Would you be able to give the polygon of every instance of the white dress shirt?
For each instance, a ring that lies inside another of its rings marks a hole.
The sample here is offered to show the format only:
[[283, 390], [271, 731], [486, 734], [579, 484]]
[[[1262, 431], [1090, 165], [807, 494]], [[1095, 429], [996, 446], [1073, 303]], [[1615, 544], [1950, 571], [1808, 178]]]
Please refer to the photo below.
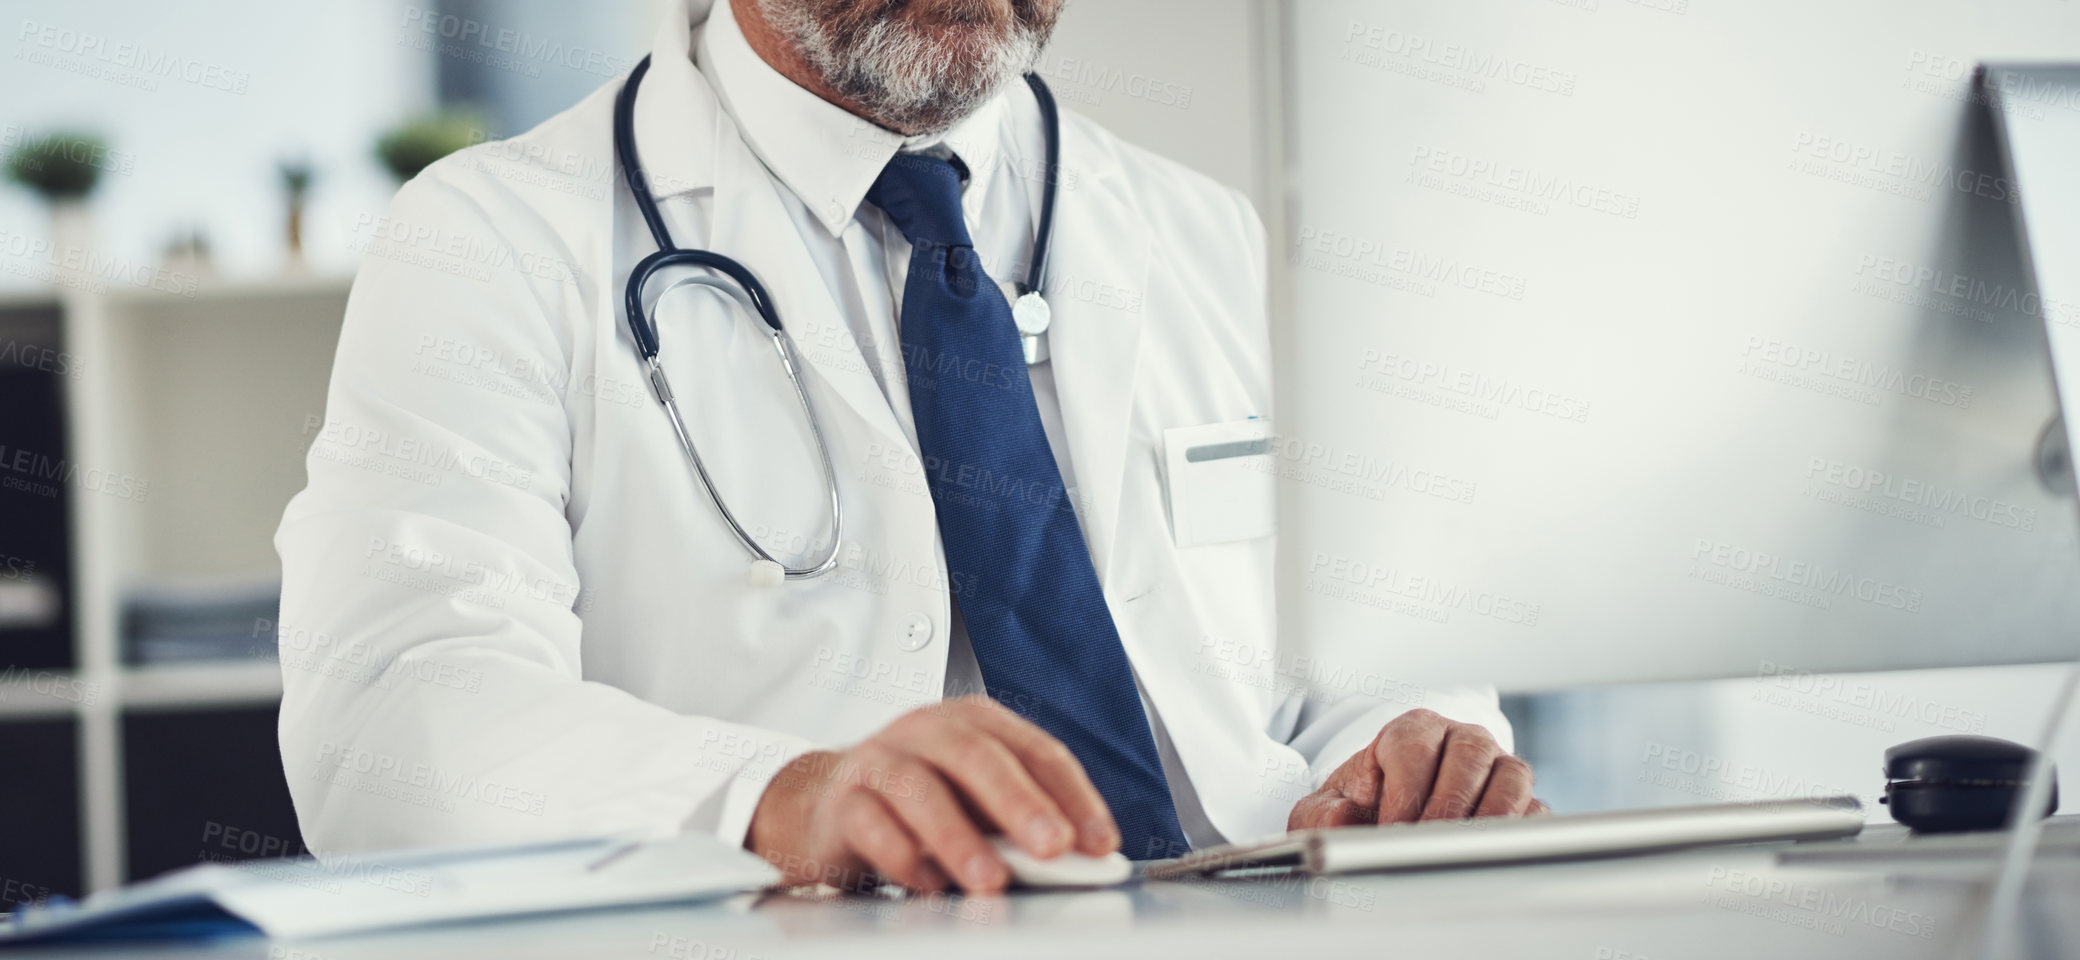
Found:
[[[696, 32], [694, 58], [755, 154], [791, 192], [790, 213], [867, 363], [913, 443], [915, 435], [900, 349], [898, 320], [912, 247], [892, 221], [863, 199], [888, 162], [901, 151], [957, 155], [969, 173], [961, 196], [964, 218], [982, 265], [1010, 299], [1026, 273], [1033, 244], [1034, 214], [1042, 197], [1045, 133], [1036, 126], [1010, 122], [1005, 97], [1028, 95], [1022, 83], [1014, 84], [943, 134], [904, 137], [859, 118], [780, 75], [749, 46], [727, 0], [718, 0], [706, 23]], [[1206, 816], [1145, 689], [1142, 700], [1185, 835], [1195, 847], [1224, 842]], [[1052, 368], [1044, 363], [1028, 368], [1040, 418], [1070, 502], [1081, 509]], [[985, 686], [956, 602], [944, 688], [949, 697], [985, 692]]]

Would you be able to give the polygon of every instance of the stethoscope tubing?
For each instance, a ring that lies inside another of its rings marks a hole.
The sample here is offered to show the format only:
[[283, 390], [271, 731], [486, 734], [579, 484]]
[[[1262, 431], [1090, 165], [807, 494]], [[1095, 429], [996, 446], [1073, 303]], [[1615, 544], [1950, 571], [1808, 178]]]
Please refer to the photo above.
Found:
[[[762, 563], [781, 568], [785, 580], [815, 578], [837, 567], [844, 526], [842, 504], [827, 437], [802, 379], [798, 352], [766, 290], [751, 271], [732, 258], [711, 251], [676, 247], [651, 192], [634, 140], [634, 106], [639, 85], [651, 62], [647, 55], [636, 64], [616, 97], [613, 137], [617, 161], [640, 214], [658, 249], [634, 265], [625, 288], [625, 317], [653, 391], [663, 407], [688, 463], [728, 529], [753, 559], [754, 576]], [[728, 507], [694, 442], [659, 357], [661, 346], [657, 329], [642, 301], [648, 282], [658, 270], [677, 265], [713, 269], [736, 283], [736, 290], [713, 278], [693, 276], [676, 280], [659, 293], [659, 300], [682, 284], [708, 285], [740, 300], [761, 318], [802, 410], [816, 446], [831, 516], [829, 545], [821, 558], [806, 567], [788, 567], [763, 548]], [[1044, 283], [1059, 169], [1059, 115], [1050, 91], [1036, 74], [1024, 77], [1039, 103], [1046, 134], [1046, 166], [1033, 255], [1021, 294], [1037, 293]]]

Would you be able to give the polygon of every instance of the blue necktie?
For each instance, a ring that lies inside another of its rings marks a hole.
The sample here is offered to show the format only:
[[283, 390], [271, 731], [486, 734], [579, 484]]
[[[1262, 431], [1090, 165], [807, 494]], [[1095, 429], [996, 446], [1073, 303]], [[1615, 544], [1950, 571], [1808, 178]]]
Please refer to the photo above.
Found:
[[899, 154], [883, 171], [865, 198], [887, 214], [913, 246], [901, 312], [900, 339], [914, 421], [952, 581], [965, 585], [957, 600], [989, 695], [1058, 738], [1077, 756], [1119, 824], [1123, 851], [1137, 860], [1180, 855], [1187, 849], [1133, 676], [1040, 419], [1017, 332], [1005, 296], [980, 266], [961, 213], [961, 175], [947, 159]]

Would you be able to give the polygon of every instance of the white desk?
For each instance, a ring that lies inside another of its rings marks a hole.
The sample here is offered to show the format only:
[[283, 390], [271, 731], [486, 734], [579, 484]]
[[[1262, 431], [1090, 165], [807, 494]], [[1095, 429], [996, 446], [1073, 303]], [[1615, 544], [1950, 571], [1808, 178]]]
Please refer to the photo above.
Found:
[[[18, 952], [17, 957], [158, 956], [338, 960], [365, 958], [645, 958], [649, 960], [776, 960], [795, 957], [900, 958], [1048, 957], [1052, 960], [1237, 956], [1274, 959], [1379, 957], [1563, 957], [1587, 960], [1784, 957], [1955, 957], [1976, 952], [1976, 917], [1988, 867], [1983, 860], [1853, 866], [1778, 864], [1779, 844], [1673, 853], [1636, 859], [1423, 874], [1157, 882], [1101, 892], [1016, 894], [990, 899], [749, 896], [703, 905], [567, 915], [507, 923], [466, 925], [294, 944], [250, 940], [156, 952], [133, 946]], [[2080, 859], [2067, 851], [2040, 862], [2027, 911], [2032, 956], [2070, 956], [2080, 949]], [[1865, 842], [1881, 842], [1898, 827], [1867, 830]]]

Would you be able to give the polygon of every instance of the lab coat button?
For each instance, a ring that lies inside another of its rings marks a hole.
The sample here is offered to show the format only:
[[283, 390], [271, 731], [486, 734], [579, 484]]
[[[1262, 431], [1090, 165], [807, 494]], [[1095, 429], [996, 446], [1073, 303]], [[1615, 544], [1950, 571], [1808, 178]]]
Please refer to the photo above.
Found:
[[917, 651], [929, 645], [934, 631], [931, 619], [921, 614], [913, 616], [905, 629], [902, 640], [902, 648], [907, 651]]

